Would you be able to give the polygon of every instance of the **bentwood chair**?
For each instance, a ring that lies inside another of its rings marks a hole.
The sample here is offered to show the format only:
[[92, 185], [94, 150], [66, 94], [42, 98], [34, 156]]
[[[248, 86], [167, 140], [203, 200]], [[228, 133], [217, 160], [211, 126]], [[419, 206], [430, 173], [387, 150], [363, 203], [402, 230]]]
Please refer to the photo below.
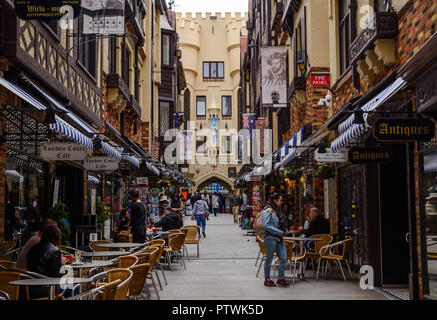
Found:
[[14, 286], [9, 284], [9, 282], [14, 281], [20, 280], [20, 273], [17, 272], [3, 271], [1, 272], [0, 273], [0, 291], [5, 292], [8, 296], [7, 295], [8, 300], [18, 300], [19, 296], [19, 286]]
[[157, 258], [155, 264], [155, 270], [158, 281], [160, 282], [160, 280], [158, 272], [158, 266], [160, 269], [164, 279], [165, 285], [168, 285], [167, 280], [165, 275], [163, 266], [161, 262], [162, 257], [164, 252], [165, 243], [161, 243], [159, 244], [152, 245], [148, 248], [158, 248], [159, 251], [158, 252]]
[[256, 238], [260, 249], [260, 253], [262, 256], [262, 257], [258, 270], [256, 274], [256, 277], [258, 277], [262, 266], [265, 261], [267, 256], [266, 255], [266, 248], [264, 242], [264, 240], [262, 236], [257, 236]]
[[[133, 276], [131, 281], [129, 285], [129, 297], [133, 297], [135, 300], [140, 299], [144, 299], [143, 294], [146, 283], [147, 276], [150, 268], [150, 265], [146, 263], [147, 264], [137, 264], [129, 269], [133, 272]], [[146, 290], [147, 298], [150, 299], [150, 295], [148, 290]]]
[[7, 260], [0, 260], [0, 266], [1, 266], [7, 269], [15, 268], [15, 262]]
[[[297, 244], [296, 244], [292, 241], [283, 240], [286, 248], [287, 257], [287, 261], [290, 263], [290, 271], [292, 272], [293, 280], [293, 284], [295, 283], [295, 279], [297, 275], [296, 272], [297, 263], [301, 263], [301, 264], [305, 262], [306, 254], [307, 253], [305, 248], [304, 247], [302, 251], [298, 250], [296, 250], [297, 248]], [[299, 252], [299, 254], [294, 254], [295, 252]], [[292, 267], [293, 265], [293, 269], [292, 271]]]
[[[199, 257], [199, 245], [200, 241], [197, 237], [198, 232], [199, 228], [198, 226], [190, 225], [191, 226], [186, 226], [182, 228], [182, 229], [187, 231], [184, 243], [184, 245], [191, 244], [189, 245], [193, 244], [197, 246], [197, 257]], [[189, 260], [188, 253], [186, 247], [185, 249], [186, 251], [186, 255]]]
[[[129, 288], [129, 284], [132, 278], [132, 271], [128, 269], [122, 268], [118, 268], [116, 269], [112, 269], [107, 271], [96, 275], [90, 278], [91, 280], [95, 281], [97, 286], [101, 286], [115, 281], [120, 279], [121, 283], [117, 286], [117, 290], [115, 295], [114, 300], [125, 300], [127, 296]], [[98, 280], [104, 280], [108, 280], [106, 282], [102, 282]]]
[[102, 291], [99, 292], [96, 296], [96, 300], [115, 300], [118, 288], [118, 286], [122, 283], [121, 279], [117, 279], [109, 283], [103, 284], [104, 287]]
[[171, 234], [176, 234], [181, 232], [181, 230], [179, 229], [174, 229], [166, 231], [169, 232]]
[[[259, 260], [263, 254], [262, 253], [261, 249], [260, 248], [255, 264], [255, 268], [257, 265]], [[258, 235], [260, 236], [257, 236], [256, 240], [258, 243], [258, 239], [264, 240], [263, 239], [263, 235]]]
[[134, 266], [138, 263], [138, 257], [137, 257], [133, 255], [129, 255], [127, 256], [121, 256], [117, 258], [118, 262], [118, 268], [130, 268]]
[[156, 265], [160, 268], [166, 285], [168, 285], [168, 284], [164, 270], [164, 267], [162, 262], [161, 261], [163, 257], [165, 244], [166, 244], [165, 240], [161, 239], [151, 240], [151, 246], [158, 247], [160, 247], [160, 253], [156, 262]]
[[[153, 275], [159, 254], [160, 249], [161, 248], [152, 246], [148, 248], [149, 258], [148, 262], [147, 262], [150, 266], [148, 272], [148, 277], [151, 281], [158, 299], [159, 300], [160, 299], [156, 284]], [[163, 289], [159, 277], [156, 271], [155, 272], [155, 273], [158, 283], [162, 292]]]
[[[351, 248], [353, 244], [354, 238], [350, 238], [345, 240], [337, 242], [333, 244], [327, 245], [321, 248], [319, 252], [320, 256], [318, 263], [317, 274], [316, 279], [318, 279], [320, 265], [324, 260], [325, 262], [332, 261], [337, 261], [338, 264], [343, 277], [344, 281], [347, 282], [341, 263], [344, 262], [346, 263], [351, 279], [353, 279], [352, 273], [349, 264], [348, 259]], [[341, 254], [333, 254], [333, 250], [337, 248], [342, 248]], [[326, 266], [325, 269], [326, 271]]]
[[317, 239], [321, 239], [322, 240], [314, 241], [314, 250], [308, 250], [305, 258], [306, 260], [311, 259], [312, 261], [313, 271], [315, 274], [315, 261], [317, 261], [321, 257], [320, 253], [320, 249], [325, 246], [330, 244], [331, 243], [333, 238], [331, 235], [327, 234], [316, 234], [318, 235], [314, 235], [311, 237]]
[[[102, 252], [109, 251], [109, 248], [104, 248], [97, 246], [100, 244], [112, 243], [110, 241], [104, 240], [98, 240], [96, 241], [91, 241], [89, 244], [90, 249], [94, 252]], [[100, 258], [96, 258], [96, 260], [108, 260], [108, 258], [104, 257], [98, 257]]]
[[178, 258], [181, 263], [182, 266], [186, 269], [185, 261], [182, 257], [182, 253], [181, 252], [185, 239], [185, 234], [181, 233], [176, 233], [178, 234], [171, 234], [169, 237], [169, 246], [164, 248], [164, 251], [166, 255], [168, 263], [171, 271], [172, 269], [171, 259], [174, 255], [174, 257]]

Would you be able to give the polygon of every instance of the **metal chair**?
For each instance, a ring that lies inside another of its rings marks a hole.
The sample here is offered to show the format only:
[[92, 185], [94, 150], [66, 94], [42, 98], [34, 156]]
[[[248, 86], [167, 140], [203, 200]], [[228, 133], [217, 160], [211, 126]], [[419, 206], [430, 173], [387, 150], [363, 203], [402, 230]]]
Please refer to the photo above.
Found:
[[[317, 274], [316, 279], [318, 279], [319, 273], [320, 265], [324, 260], [325, 262], [332, 261], [337, 261], [344, 280], [346, 283], [347, 281], [340, 262], [345, 262], [349, 271], [350, 276], [353, 281], [353, 276], [347, 259], [354, 239], [350, 238], [345, 240], [329, 245], [322, 247], [319, 252], [320, 256], [318, 263]], [[341, 247], [342, 247], [342, 254], [334, 254], [332, 250]]]

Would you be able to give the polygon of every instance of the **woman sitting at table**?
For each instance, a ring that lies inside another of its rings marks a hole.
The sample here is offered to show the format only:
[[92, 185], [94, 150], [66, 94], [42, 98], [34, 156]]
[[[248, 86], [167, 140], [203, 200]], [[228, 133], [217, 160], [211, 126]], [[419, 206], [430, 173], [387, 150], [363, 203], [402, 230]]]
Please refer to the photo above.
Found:
[[118, 221], [117, 222], [117, 226], [119, 231], [127, 231], [129, 228], [130, 223], [130, 219], [128, 211], [124, 208], [123, 208], [120, 213], [120, 217]]
[[[32, 247], [27, 256], [27, 270], [51, 277], [57, 278], [63, 276], [60, 272], [62, 265], [66, 263], [66, 259], [62, 257], [61, 252], [58, 247], [61, 243], [62, 232], [56, 224], [49, 225], [43, 230], [40, 242]], [[44, 298], [49, 296], [49, 289], [45, 287], [30, 287], [29, 292], [32, 299]]]

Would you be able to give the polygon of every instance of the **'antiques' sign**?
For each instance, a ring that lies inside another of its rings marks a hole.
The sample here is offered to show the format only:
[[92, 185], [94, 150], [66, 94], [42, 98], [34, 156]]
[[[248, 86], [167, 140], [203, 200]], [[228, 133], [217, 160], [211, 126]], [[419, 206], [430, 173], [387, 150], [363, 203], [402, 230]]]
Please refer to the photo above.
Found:
[[40, 155], [42, 159], [47, 160], [59, 160], [78, 161], [85, 160], [88, 155], [87, 151], [87, 147], [83, 145], [74, 143], [46, 143], [41, 146], [41, 151]]
[[119, 166], [119, 161], [111, 157], [90, 157], [86, 159], [84, 164], [84, 168], [89, 171], [113, 171], [118, 170]]
[[374, 137], [380, 141], [427, 141], [433, 139], [435, 132], [435, 127], [433, 121], [425, 119], [379, 119], [375, 121], [374, 130]]
[[386, 147], [368, 147], [364, 148], [351, 148], [349, 151], [349, 161], [353, 164], [375, 163], [379, 163], [390, 162], [393, 158], [393, 154], [390, 148]]
[[336, 162], [340, 163], [349, 161], [348, 160], [348, 152], [346, 151], [341, 151], [337, 153], [333, 153], [330, 149], [326, 149], [327, 153], [323, 153], [315, 152], [315, 160], [318, 162], [324, 162], [331, 163]]
[[[73, 9], [73, 15], [69, 17], [75, 18], [79, 16], [81, 9], [81, 0], [53, 0], [49, 1], [45, 0], [15, 0], [15, 11], [18, 18], [25, 20], [41, 20], [46, 21], [59, 20], [70, 12], [67, 11], [71, 8]], [[60, 8], [65, 7], [62, 9]]]

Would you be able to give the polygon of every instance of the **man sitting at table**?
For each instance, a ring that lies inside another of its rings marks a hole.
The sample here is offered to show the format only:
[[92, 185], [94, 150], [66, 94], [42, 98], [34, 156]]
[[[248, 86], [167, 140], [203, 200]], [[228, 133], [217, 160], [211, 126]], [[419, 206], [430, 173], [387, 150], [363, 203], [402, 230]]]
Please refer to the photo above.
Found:
[[[309, 222], [310, 222], [308, 230], [304, 230], [303, 234], [307, 237], [310, 237], [317, 234], [330, 234], [330, 226], [329, 221], [322, 216], [320, 211], [318, 208], [314, 207], [310, 210], [309, 217]], [[310, 246], [314, 246], [313, 242], [312, 244], [311, 242]]]
[[157, 227], [162, 227], [162, 231], [166, 231], [175, 229], [179, 229], [183, 227], [183, 222], [178, 212], [174, 211], [173, 212], [170, 208], [166, 208], [164, 211], [164, 217], [159, 220], [155, 225]]

